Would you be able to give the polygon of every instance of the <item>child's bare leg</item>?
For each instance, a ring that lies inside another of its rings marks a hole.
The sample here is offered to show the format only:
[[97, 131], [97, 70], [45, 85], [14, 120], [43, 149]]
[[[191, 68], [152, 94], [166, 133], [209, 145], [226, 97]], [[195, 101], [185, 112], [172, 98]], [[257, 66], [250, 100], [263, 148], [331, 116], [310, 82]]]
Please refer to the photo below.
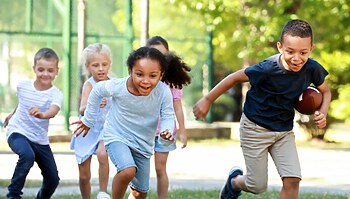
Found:
[[90, 199], [91, 195], [91, 182], [90, 184], [91, 174], [90, 168], [91, 162], [91, 155], [87, 160], [82, 163], [78, 165], [79, 169], [79, 184], [81, 195], [83, 199]]
[[105, 148], [103, 141], [100, 141], [97, 151], [97, 156], [99, 164], [99, 185], [100, 191], [105, 192], [107, 192], [107, 189], [109, 177], [109, 168], [108, 155]]
[[166, 199], [168, 191], [169, 182], [167, 173], [166, 169], [166, 165], [169, 152], [156, 152], [154, 158], [155, 156], [155, 166], [157, 178], [157, 189], [158, 199]]
[[135, 176], [136, 174], [136, 168], [134, 167], [129, 167], [118, 173], [114, 176], [112, 186], [112, 193], [113, 199], [123, 199], [128, 186], [128, 185]]
[[280, 195], [280, 199], [296, 199], [298, 198], [299, 188], [300, 179], [295, 177], [286, 177], [284, 178], [283, 179], [283, 184], [282, 189]]
[[247, 188], [245, 183], [246, 179], [246, 176], [244, 175], [238, 175], [238, 176], [232, 179], [233, 187], [235, 187], [237, 189], [242, 190], [246, 192], [249, 192]]

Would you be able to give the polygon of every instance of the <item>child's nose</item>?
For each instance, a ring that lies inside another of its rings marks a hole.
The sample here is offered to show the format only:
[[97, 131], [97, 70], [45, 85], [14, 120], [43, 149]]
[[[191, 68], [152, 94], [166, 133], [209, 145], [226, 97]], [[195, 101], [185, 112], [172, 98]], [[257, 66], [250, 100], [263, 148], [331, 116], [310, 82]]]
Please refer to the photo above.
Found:
[[296, 61], [300, 60], [300, 58], [299, 54], [295, 54], [293, 57], [293, 60], [298, 60]]
[[148, 78], [144, 78], [142, 81], [142, 83], [147, 84], [150, 82]]

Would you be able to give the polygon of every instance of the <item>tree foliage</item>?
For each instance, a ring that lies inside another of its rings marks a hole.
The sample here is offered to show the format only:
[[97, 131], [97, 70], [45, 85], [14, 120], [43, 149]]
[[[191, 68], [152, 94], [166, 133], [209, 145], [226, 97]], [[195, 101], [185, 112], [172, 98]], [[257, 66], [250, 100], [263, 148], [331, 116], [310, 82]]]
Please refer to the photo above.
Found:
[[[255, 63], [277, 52], [275, 46], [279, 38], [282, 27], [287, 20], [299, 18], [306, 20], [310, 23], [313, 28], [316, 47], [311, 56], [319, 61], [330, 73], [327, 80], [332, 90], [333, 98], [329, 115], [329, 121], [340, 120], [345, 120], [349, 121], [350, 111], [348, 98], [350, 94], [350, 53], [350, 2], [346, 0], [259, 0], [242, 0], [238, 1], [222, 0], [169, 0], [174, 6], [199, 13], [204, 22], [198, 24], [199, 28], [206, 29], [211, 29], [214, 33], [215, 57], [214, 55], [215, 65], [225, 66], [231, 70], [235, 70]], [[308, 123], [306, 128], [311, 128]], [[321, 133], [317, 131], [317, 136]]]

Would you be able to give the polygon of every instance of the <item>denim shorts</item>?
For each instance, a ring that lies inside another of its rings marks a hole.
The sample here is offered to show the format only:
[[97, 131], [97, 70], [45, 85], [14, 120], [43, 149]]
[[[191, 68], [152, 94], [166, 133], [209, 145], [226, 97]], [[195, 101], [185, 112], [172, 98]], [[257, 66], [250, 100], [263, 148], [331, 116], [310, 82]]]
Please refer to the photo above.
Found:
[[[159, 141], [159, 139], [163, 139], [158, 137], [160, 136], [156, 136], [155, 138], [154, 149], [155, 152], [168, 152], [172, 151], [176, 149], [176, 141], [175, 141], [170, 144], [164, 144], [164, 141]], [[174, 136], [174, 140], [176, 140], [176, 135], [172, 135]]]
[[130, 183], [129, 185], [134, 189], [144, 193], [148, 192], [149, 188], [150, 170], [150, 159], [144, 156], [124, 143], [117, 141], [110, 143], [106, 145], [106, 149], [111, 160], [116, 167], [118, 173], [127, 168], [132, 167], [136, 167], [136, 175]]

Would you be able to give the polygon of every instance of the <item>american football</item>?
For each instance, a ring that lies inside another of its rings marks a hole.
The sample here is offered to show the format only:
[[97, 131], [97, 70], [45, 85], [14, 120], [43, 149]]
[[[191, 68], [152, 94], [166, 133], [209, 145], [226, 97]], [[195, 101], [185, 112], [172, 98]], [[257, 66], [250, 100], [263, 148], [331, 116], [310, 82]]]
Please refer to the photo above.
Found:
[[302, 114], [309, 115], [315, 114], [313, 113], [320, 108], [322, 101], [322, 94], [317, 88], [313, 87], [310, 86], [302, 93], [296, 101], [294, 106], [297, 111]]

